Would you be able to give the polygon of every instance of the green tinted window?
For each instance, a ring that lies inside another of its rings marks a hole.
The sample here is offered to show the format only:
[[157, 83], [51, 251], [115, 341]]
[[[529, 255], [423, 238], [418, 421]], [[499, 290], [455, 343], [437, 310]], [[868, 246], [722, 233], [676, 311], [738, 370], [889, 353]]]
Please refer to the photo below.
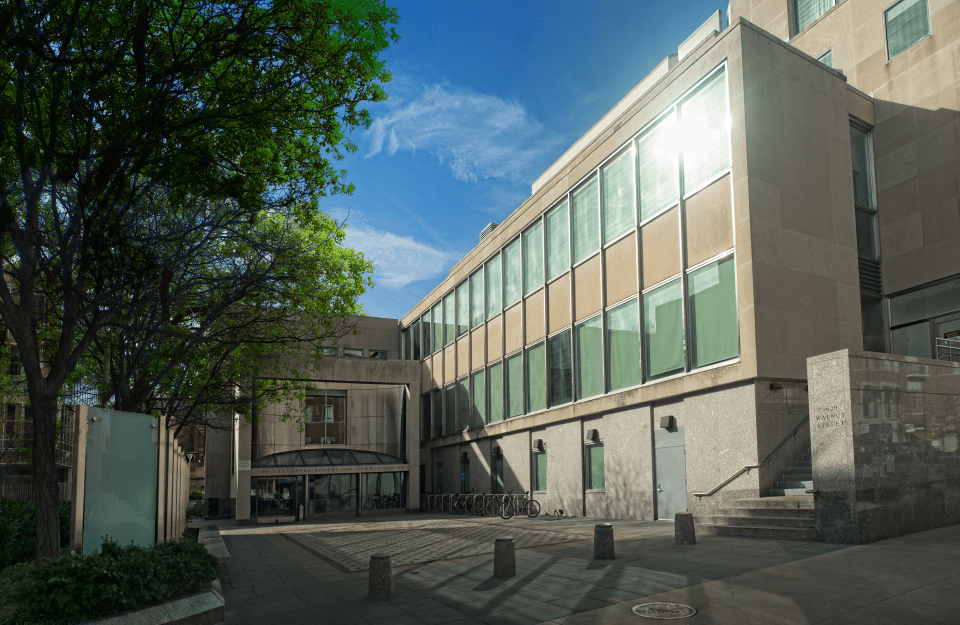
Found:
[[503, 252], [504, 264], [504, 306], [507, 307], [520, 300], [521, 294], [522, 268], [521, 245], [519, 238], [514, 243], [508, 246]]
[[527, 382], [527, 391], [528, 413], [546, 409], [546, 383], [545, 360], [546, 350], [544, 342], [526, 350]]
[[644, 359], [647, 378], [655, 377], [682, 370], [684, 365], [683, 354], [682, 297], [681, 280], [675, 280], [644, 295]]
[[507, 418], [518, 416], [524, 414], [523, 381], [523, 367], [522, 354], [518, 353], [506, 360], [506, 368], [507, 386], [506, 390]]
[[470, 317], [470, 308], [469, 283], [466, 281], [458, 287], [456, 291], [457, 301], [457, 336], [461, 335], [469, 329]]
[[469, 378], [463, 378], [456, 383], [457, 387], [457, 421], [459, 430], [464, 430], [470, 427], [471, 410], [472, 408], [469, 393]]
[[679, 166], [676, 130], [676, 113], [670, 113], [644, 134], [637, 142], [639, 168], [638, 172], [640, 213], [641, 222], [647, 220], [678, 201], [679, 191]]
[[546, 215], [545, 221], [546, 225], [547, 261], [547, 280], [551, 280], [567, 271], [570, 265], [569, 244], [569, 219], [567, 203], [565, 202]]
[[476, 327], [483, 323], [485, 319], [484, 296], [484, 270], [482, 266], [478, 271], [474, 272], [470, 279], [471, 319], [471, 326]]
[[546, 452], [537, 452], [533, 454], [533, 477], [534, 479], [533, 490], [542, 492], [547, 490], [547, 471]]
[[608, 360], [607, 368], [610, 379], [610, 391], [635, 385], [641, 383], [640, 360], [639, 300], [631, 300], [607, 312], [607, 328], [606, 332]]
[[480, 371], [471, 375], [471, 383], [472, 387], [471, 392], [472, 405], [471, 422], [471, 427], [478, 427], [485, 424], [486, 408], [485, 375], [485, 371]]
[[456, 424], [456, 384], [449, 384], [444, 390], [444, 411], [445, 435], [453, 434], [457, 429]]
[[604, 476], [604, 448], [602, 444], [594, 444], [587, 446], [587, 477], [588, 489], [595, 490], [604, 489], [605, 485]]
[[489, 422], [494, 423], [503, 420], [504, 408], [504, 399], [503, 366], [502, 361], [488, 367], [489, 405]]
[[602, 169], [603, 210], [604, 242], [609, 243], [635, 226], [636, 221], [634, 181], [634, 157], [632, 149], [628, 149]]
[[444, 347], [454, 341], [455, 320], [455, 297], [453, 292], [443, 298], [444, 330]]
[[501, 287], [501, 257], [499, 254], [486, 263], [486, 298], [487, 318], [491, 318], [497, 315], [501, 312], [501, 302], [502, 298]]
[[554, 406], [570, 402], [573, 398], [572, 377], [572, 366], [570, 330], [568, 329], [548, 339], [550, 388], [549, 406]]
[[730, 125], [727, 104], [725, 72], [720, 72], [680, 106], [680, 116], [683, 156], [684, 192], [690, 193], [718, 175], [730, 166]]
[[443, 327], [442, 304], [438, 302], [433, 308], [432, 312], [433, 334], [433, 340], [432, 345], [433, 351], [439, 350], [443, 345]]
[[588, 183], [573, 193], [573, 262], [577, 263], [587, 258], [596, 252], [600, 247], [598, 185], [596, 177]]
[[530, 293], [544, 284], [543, 232], [542, 223], [538, 221], [535, 226], [528, 229], [523, 236], [524, 260], [524, 279], [525, 295]]
[[693, 367], [699, 367], [736, 357], [739, 353], [735, 271], [734, 256], [731, 256], [718, 262], [709, 264], [691, 273], [688, 278], [689, 299], [689, 312], [691, 319], [691, 358]]
[[577, 388], [577, 399], [582, 399], [604, 393], [603, 370], [602, 319], [599, 315], [575, 327], [576, 352]]

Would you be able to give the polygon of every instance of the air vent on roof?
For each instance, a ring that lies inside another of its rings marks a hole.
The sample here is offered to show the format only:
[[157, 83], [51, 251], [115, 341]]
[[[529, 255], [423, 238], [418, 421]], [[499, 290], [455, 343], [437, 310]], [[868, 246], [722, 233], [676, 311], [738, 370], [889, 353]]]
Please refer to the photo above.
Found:
[[482, 230], [480, 234], [479, 239], [481, 241], [500, 225], [498, 223], [491, 223]]

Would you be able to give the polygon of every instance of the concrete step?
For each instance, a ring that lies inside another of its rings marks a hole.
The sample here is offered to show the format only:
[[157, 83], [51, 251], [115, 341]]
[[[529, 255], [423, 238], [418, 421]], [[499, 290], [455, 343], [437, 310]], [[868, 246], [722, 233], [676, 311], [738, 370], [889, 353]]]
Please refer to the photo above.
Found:
[[800, 467], [808, 467], [812, 468], [812, 460], [810, 459], [805, 459], [797, 461], [795, 466]]
[[813, 489], [813, 480], [803, 480], [805, 481], [791, 479], [787, 480], [785, 479], [777, 483], [777, 488], [788, 489]]
[[804, 467], [794, 467], [786, 474], [792, 478], [799, 479], [812, 479], [812, 472], [810, 468]]
[[799, 496], [806, 495], [808, 489], [809, 491], [812, 487], [782, 488], [771, 488], [769, 494], [770, 497]]
[[759, 508], [799, 508], [814, 509], [813, 494], [802, 493], [802, 494], [788, 496], [766, 497], [744, 499], [731, 502], [732, 507]]
[[769, 517], [792, 518], [813, 519], [815, 511], [811, 508], [795, 508], [759, 507], [733, 507], [715, 510], [712, 514], [724, 516], [759, 517], [769, 518]]
[[697, 531], [703, 534], [749, 537], [773, 539], [812, 541], [816, 540], [816, 533], [814, 528], [765, 527], [755, 526], [730, 526], [705, 523], [697, 526]]
[[811, 514], [808, 518], [795, 518], [780, 516], [769, 516], [765, 517], [759, 516], [719, 515], [696, 517], [696, 522], [701, 524], [731, 526], [764, 527], [777, 527], [810, 528], [815, 527], [815, 520]]

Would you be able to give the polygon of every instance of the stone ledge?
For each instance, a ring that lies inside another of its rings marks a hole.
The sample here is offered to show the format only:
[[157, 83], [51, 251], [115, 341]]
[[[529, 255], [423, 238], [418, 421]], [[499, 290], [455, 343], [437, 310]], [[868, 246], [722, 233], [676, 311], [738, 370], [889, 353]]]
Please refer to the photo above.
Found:
[[83, 625], [210, 625], [224, 622], [224, 600], [219, 580], [214, 580], [211, 584], [205, 585], [208, 589], [195, 594], [161, 604], [85, 622]]
[[230, 555], [220, 534], [219, 529], [214, 525], [199, 529], [198, 542], [206, 547], [209, 552], [218, 558], [221, 565], [229, 561]]

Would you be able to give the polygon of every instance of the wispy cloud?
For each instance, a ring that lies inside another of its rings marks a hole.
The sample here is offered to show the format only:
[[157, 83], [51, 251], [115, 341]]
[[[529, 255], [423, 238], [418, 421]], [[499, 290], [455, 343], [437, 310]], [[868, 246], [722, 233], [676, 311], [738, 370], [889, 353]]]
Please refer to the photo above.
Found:
[[413, 98], [399, 98], [375, 119], [367, 133], [370, 139], [368, 158], [385, 151], [391, 155], [401, 151], [415, 152], [422, 149], [449, 166], [456, 179], [471, 182], [493, 178], [528, 184], [543, 165], [542, 157], [559, 144], [559, 138], [553, 133], [546, 131], [540, 123], [530, 115], [521, 103], [444, 84], [418, 87]]
[[347, 223], [345, 245], [363, 253], [366, 258], [374, 263], [375, 270], [374, 279], [377, 285], [391, 289], [401, 289], [414, 282], [431, 278], [447, 270], [452, 258], [450, 254], [416, 241], [410, 237], [403, 237], [374, 227]]

